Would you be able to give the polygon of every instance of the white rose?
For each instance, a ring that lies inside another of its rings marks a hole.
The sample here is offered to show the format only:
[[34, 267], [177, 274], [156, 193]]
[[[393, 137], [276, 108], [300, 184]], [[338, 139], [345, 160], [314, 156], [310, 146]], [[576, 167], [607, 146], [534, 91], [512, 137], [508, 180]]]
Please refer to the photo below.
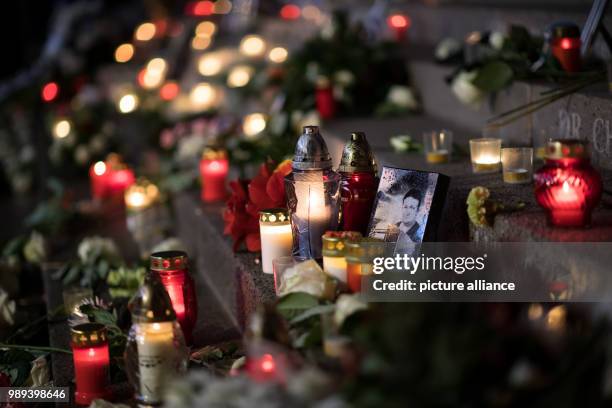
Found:
[[0, 288], [0, 327], [5, 326], [12, 326], [14, 323], [14, 319], [16, 307], [14, 300], [10, 300], [8, 294], [4, 289]]
[[334, 320], [335, 324], [339, 327], [343, 324], [346, 318], [358, 311], [367, 309], [367, 303], [363, 301], [363, 300], [359, 294], [343, 294], [338, 297], [336, 304], [334, 315]]
[[480, 89], [473, 85], [472, 81], [476, 77], [477, 73], [476, 71], [466, 72], [468, 71], [461, 71], [454, 79], [451, 85], [451, 89], [457, 98], [463, 103], [472, 107], [477, 108], [485, 95]]
[[387, 97], [390, 102], [400, 107], [413, 110], [418, 108], [418, 104], [415, 97], [413, 91], [409, 87], [397, 85], [393, 85], [390, 89]]
[[335, 82], [346, 87], [347, 86], [349, 86], [354, 83], [355, 79], [355, 77], [352, 72], [351, 72], [347, 70], [340, 70], [335, 73], [334, 78]]
[[312, 259], [299, 263], [292, 267], [287, 269], [280, 279], [279, 288], [279, 294], [282, 296], [292, 293], [299, 292], [303, 292], [319, 298], [329, 298], [333, 293], [333, 286], [327, 275], [323, 271], [316, 261]]
[[30, 263], [38, 264], [46, 259], [46, 255], [45, 242], [44, 238], [39, 232], [33, 231], [28, 241], [25, 245], [23, 249], [23, 253], [26, 260]]
[[435, 58], [439, 60], [443, 61], [447, 59], [461, 50], [462, 45], [460, 41], [454, 38], [445, 38], [438, 44], [435, 50]]
[[397, 135], [390, 138], [390, 143], [395, 151], [402, 152], [408, 151], [413, 143], [413, 138], [409, 135]]
[[77, 252], [80, 260], [84, 263], [92, 263], [97, 257], [101, 256], [108, 259], [114, 260], [120, 258], [119, 252], [114, 242], [109, 239], [96, 236], [88, 237], [82, 240], [78, 247]]
[[50, 371], [45, 356], [41, 356], [32, 361], [32, 367], [30, 372], [30, 376], [27, 382], [32, 387], [41, 387], [47, 385], [50, 381]]
[[74, 154], [74, 159], [76, 163], [80, 165], [84, 165], [88, 163], [90, 156], [90, 155], [86, 145], [81, 144], [76, 147]]
[[497, 31], [490, 33], [489, 40], [490, 46], [497, 50], [501, 50], [503, 48], [505, 41], [506, 37], [505, 36], [502, 32]]

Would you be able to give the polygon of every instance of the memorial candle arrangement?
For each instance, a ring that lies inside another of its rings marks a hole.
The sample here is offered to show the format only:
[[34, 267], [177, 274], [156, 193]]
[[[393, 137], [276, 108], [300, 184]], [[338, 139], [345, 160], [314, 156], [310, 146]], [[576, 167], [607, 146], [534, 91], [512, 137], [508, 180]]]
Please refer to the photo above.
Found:
[[357, 231], [364, 235], [367, 229], [378, 184], [377, 167], [371, 149], [363, 132], [356, 132], [351, 134], [350, 139], [344, 147], [338, 171], [341, 177], [340, 185], [341, 213], [340, 227], [343, 231]]
[[494, 173], [499, 171], [501, 162], [501, 146], [502, 142], [501, 139], [489, 138], [482, 138], [478, 139], [470, 139], [470, 148], [472, 167], [474, 173]]
[[323, 247], [323, 268], [324, 272], [344, 283], [347, 283], [347, 263], [345, 258], [346, 252], [346, 241], [354, 241], [361, 238], [361, 232], [343, 231], [339, 232], [335, 231], [329, 231], [322, 237]]
[[99, 200], [118, 196], [122, 196], [125, 190], [134, 183], [135, 179], [133, 171], [126, 166], [122, 161], [119, 155], [113, 153], [108, 155], [106, 161], [98, 161], [91, 166], [89, 171], [92, 194], [93, 198]]
[[533, 161], [533, 148], [520, 147], [518, 148], [503, 148], [501, 151], [502, 164], [503, 170], [503, 179], [505, 183], [512, 184], [521, 184], [530, 183], [532, 179]]
[[373, 238], [363, 238], [356, 241], [346, 242], [347, 279], [349, 289], [354, 293], [360, 292], [362, 287], [362, 277], [373, 275], [373, 262], [374, 258], [384, 256], [385, 250], [385, 243], [381, 240]]
[[76, 390], [75, 393], [75, 402], [79, 405], [90, 405], [93, 400], [98, 399], [109, 399], [109, 394], [110, 378], [109, 369], [110, 365], [109, 348], [106, 329], [103, 324], [95, 323], [87, 323], [74, 326], [71, 330], [71, 343], [75, 373]]
[[338, 225], [338, 210], [340, 175], [332, 170], [332, 161], [326, 145], [317, 126], [306, 126], [298, 140], [292, 165], [292, 173], [285, 177], [285, 186], [293, 233], [293, 254], [306, 258], [322, 259], [322, 235], [328, 230], [336, 230]]
[[279, 208], [273, 208], [260, 211], [260, 219], [259, 224], [260, 228], [262, 259], [262, 268], [264, 273], [273, 274], [273, 260], [282, 257], [290, 256], [292, 252], [293, 241], [291, 225], [287, 209]]
[[201, 193], [201, 198], [203, 202], [210, 202], [221, 201], [225, 199], [227, 195], [226, 181], [229, 170], [229, 162], [225, 150], [212, 148], [206, 148], [202, 156], [200, 163], [200, 173], [202, 186]]
[[168, 294], [178, 322], [181, 327], [186, 340], [187, 344], [191, 344], [192, 336], [192, 332], [197, 319], [197, 300], [194, 281], [188, 271], [188, 258], [186, 253], [182, 251], [164, 251], [151, 254], [150, 259], [150, 267], [151, 273], [158, 277]]
[[590, 164], [587, 146], [584, 141], [572, 139], [568, 140], [557, 140], [549, 142], [546, 151], [546, 164], [534, 174], [536, 201], [548, 211], [549, 219], [552, 225], [567, 227], [582, 227], [590, 224], [592, 211], [601, 198], [602, 190], [602, 181], [600, 175]]
[[552, 54], [559, 62], [564, 71], [572, 73], [581, 71], [581, 46], [580, 29], [575, 23], [557, 23], [552, 26], [550, 31], [550, 46]]
[[426, 156], [426, 161], [431, 164], [449, 163], [452, 148], [453, 138], [453, 133], [448, 130], [442, 130], [440, 131], [431, 131], [423, 133], [423, 143]]
[[135, 391], [135, 399], [141, 405], [162, 405], [165, 388], [174, 378], [187, 372], [188, 352], [181, 329], [178, 323], [168, 295], [156, 277], [149, 277], [129, 305], [133, 323], [128, 335], [128, 340], [125, 352], [126, 373]]

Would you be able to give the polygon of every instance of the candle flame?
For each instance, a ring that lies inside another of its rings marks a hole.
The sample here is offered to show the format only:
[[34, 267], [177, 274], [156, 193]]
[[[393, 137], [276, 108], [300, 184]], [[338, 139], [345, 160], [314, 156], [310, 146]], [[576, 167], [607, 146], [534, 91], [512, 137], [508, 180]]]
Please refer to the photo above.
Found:
[[562, 190], [564, 193], [568, 193], [570, 191], [570, 187], [568, 182], [567, 180], [565, 181], [564, 182], [562, 186]]
[[100, 161], [99, 161], [95, 163], [94, 168], [94, 173], [99, 176], [103, 175], [106, 171], [106, 165], [104, 162]]
[[275, 369], [275, 364], [273, 356], [270, 354], [265, 354], [262, 356], [261, 363], [261, 367], [262, 371], [266, 373], [270, 373], [274, 371]]

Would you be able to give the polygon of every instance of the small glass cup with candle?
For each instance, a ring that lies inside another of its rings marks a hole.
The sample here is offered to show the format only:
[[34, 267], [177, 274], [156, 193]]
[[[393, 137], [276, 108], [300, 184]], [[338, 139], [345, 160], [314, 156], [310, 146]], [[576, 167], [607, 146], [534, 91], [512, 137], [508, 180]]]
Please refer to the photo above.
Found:
[[273, 274], [273, 260], [282, 257], [290, 256], [292, 252], [293, 241], [292, 230], [288, 210], [284, 208], [273, 208], [260, 211], [260, 227], [262, 260], [262, 268], [264, 273]]
[[518, 147], [516, 148], [503, 148], [501, 152], [503, 171], [503, 179], [505, 183], [512, 184], [523, 184], [530, 183], [532, 179], [533, 165], [533, 149], [529, 147]]
[[323, 269], [325, 273], [344, 283], [347, 283], [347, 265], [345, 257], [346, 241], [356, 240], [361, 238], [361, 233], [357, 232], [349, 231], [335, 232], [337, 231], [328, 231], [322, 236], [323, 250]]
[[386, 243], [382, 240], [368, 237], [356, 241], [346, 242], [347, 279], [348, 286], [352, 293], [356, 293], [361, 291], [363, 277], [373, 275], [373, 262], [374, 258], [384, 256], [386, 248]]
[[162, 405], [165, 388], [172, 380], [186, 372], [188, 360], [188, 350], [169, 297], [157, 277], [149, 275], [129, 305], [133, 323], [130, 329], [124, 357], [128, 378], [135, 391], [135, 399], [141, 406]]
[[453, 136], [453, 132], [449, 130], [442, 130], [438, 131], [429, 131], [423, 133], [423, 143], [427, 162], [431, 164], [440, 164], [449, 162], [452, 151]]
[[103, 324], [97, 323], [87, 323], [74, 326], [71, 330], [71, 345], [73, 353], [76, 386], [75, 397], [75, 402], [79, 405], [90, 405], [93, 400], [98, 399], [108, 399], [110, 395], [110, 377], [109, 370], [110, 366], [109, 347], [106, 328]]
[[470, 147], [472, 167], [474, 173], [494, 173], [500, 171], [501, 149], [502, 140], [493, 138], [470, 139]]
[[204, 150], [200, 163], [200, 173], [202, 186], [201, 195], [202, 202], [212, 202], [224, 200], [227, 196], [226, 180], [229, 170], [229, 163], [226, 151], [222, 149], [209, 147]]

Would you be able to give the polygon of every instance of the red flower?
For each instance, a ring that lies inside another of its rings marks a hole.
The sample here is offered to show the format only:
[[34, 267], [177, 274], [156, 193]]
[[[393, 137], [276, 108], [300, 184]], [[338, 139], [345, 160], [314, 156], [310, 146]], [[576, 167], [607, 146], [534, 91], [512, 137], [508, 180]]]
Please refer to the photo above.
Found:
[[270, 161], [262, 164], [259, 172], [251, 181], [245, 180], [236, 180], [229, 183], [232, 191], [223, 215], [225, 225], [224, 234], [232, 236], [234, 252], [238, 250], [244, 241], [249, 252], [256, 252], [261, 250], [261, 244], [259, 232], [259, 211], [268, 208], [286, 207], [286, 202], [284, 184], [284, 177], [291, 172], [290, 160], [286, 160], [275, 168], [274, 162]]

